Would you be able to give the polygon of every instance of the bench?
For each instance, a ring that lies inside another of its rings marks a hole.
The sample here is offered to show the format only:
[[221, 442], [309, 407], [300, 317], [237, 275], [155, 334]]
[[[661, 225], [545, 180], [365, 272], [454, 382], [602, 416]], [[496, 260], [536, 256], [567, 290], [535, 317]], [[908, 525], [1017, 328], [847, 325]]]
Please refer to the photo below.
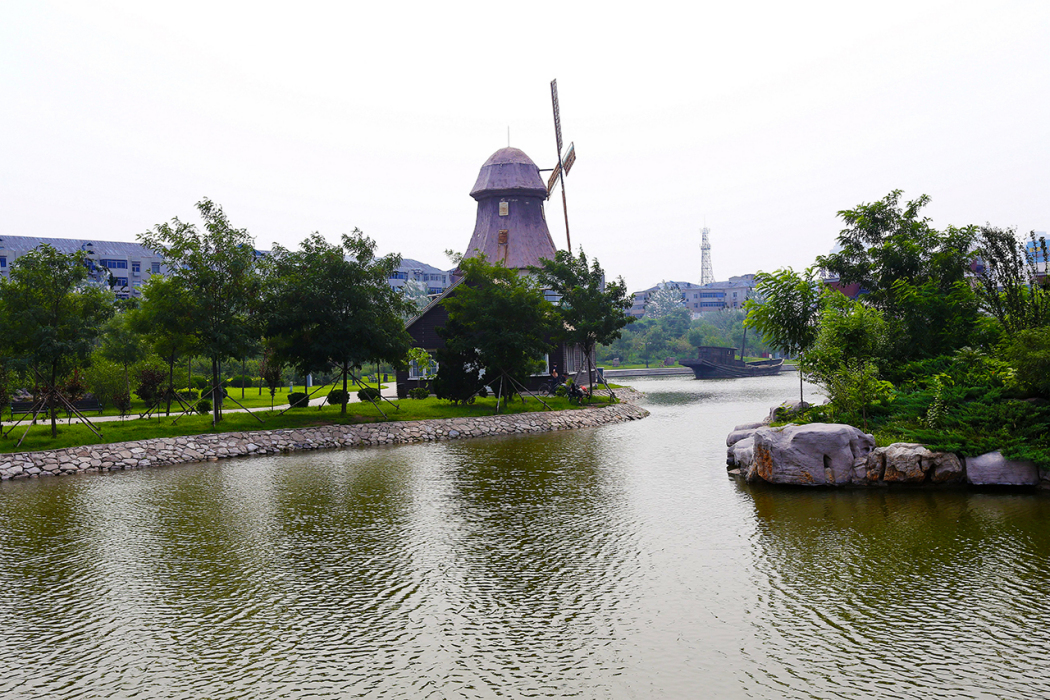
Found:
[[32, 401], [11, 401], [11, 415], [28, 414], [32, 413], [36, 402]]
[[[97, 398], [91, 397], [93, 398], [86, 398], [73, 402], [73, 406], [81, 413], [92, 412], [97, 412], [100, 416], [103, 412], [103, 408], [100, 402]], [[70, 415], [71, 412], [67, 410], [67, 415]]]

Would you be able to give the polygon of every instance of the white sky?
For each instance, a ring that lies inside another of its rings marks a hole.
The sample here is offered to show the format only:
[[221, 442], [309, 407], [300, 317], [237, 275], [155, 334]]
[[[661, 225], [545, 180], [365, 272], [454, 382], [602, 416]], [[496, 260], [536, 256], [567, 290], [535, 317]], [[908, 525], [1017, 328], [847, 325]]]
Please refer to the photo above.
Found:
[[[208, 195], [266, 249], [275, 241], [291, 247], [315, 229], [333, 240], [357, 226], [378, 241], [380, 249], [448, 268], [443, 251], [467, 246], [477, 207], [468, 193], [485, 158], [510, 140], [546, 169], [556, 160], [548, 81], [558, 78], [564, 136], [576, 144], [578, 159], [567, 182], [573, 241], [636, 291], [664, 279], [700, 281], [699, 228], [710, 226], [716, 277], [790, 266], [800, 269], [831, 248], [840, 226], [834, 212], [881, 198], [893, 188], [934, 198], [926, 211], [937, 226], [990, 222], [1026, 231], [1050, 229], [1050, 1], [1033, 2], [705, 3], [409, 3], [27, 2], [7, 0], [0, 5], [0, 234], [125, 240], [175, 215], [196, 221], [193, 203]], [[565, 247], [558, 191], [547, 205], [552, 237]]]

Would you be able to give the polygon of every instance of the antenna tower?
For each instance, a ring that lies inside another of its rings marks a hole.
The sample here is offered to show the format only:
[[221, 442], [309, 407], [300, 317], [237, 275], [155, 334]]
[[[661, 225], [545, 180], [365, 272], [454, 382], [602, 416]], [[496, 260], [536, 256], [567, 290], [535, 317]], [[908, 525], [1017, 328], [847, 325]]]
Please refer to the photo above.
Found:
[[702, 257], [702, 264], [700, 284], [705, 285], [716, 281], [713, 272], [711, 256], [711, 248], [708, 237], [709, 229], [705, 226], [702, 230], [702, 241], [701, 245]]

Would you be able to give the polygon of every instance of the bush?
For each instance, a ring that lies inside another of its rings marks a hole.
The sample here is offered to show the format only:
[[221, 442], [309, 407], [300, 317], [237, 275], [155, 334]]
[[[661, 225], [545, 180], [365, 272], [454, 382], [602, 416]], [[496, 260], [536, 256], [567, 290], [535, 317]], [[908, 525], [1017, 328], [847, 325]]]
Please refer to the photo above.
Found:
[[329, 393], [327, 399], [329, 404], [334, 405], [341, 405], [348, 402], [349, 397], [349, 393], [341, 389], [335, 389]]
[[247, 375], [239, 375], [232, 378], [228, 381], [228, 386], [236, 388], [250, 388], [255, 386], [256, 380], [255, 378]]
[[179, 395], [184, 401], [191, 402], [196, 400], [200, 398], [200, 392], [194, 389], [183, 389], [176, 391]]
[[1045, 397], [1050, 397], [1050, 327], [1019, 331], [1005, 349], [1005, 359], [1016, 370], [1016, 381], [1023, 389]]
[[121, 417], [129, 413], [131, 409], [131, 401], [130, 394], [125, 391], [117, 391], [112, 397], [113, 404], [119, 410]]
[[308, 405], [307, 394], [303, 392], [293, 392], [288, 394], [289, 404], [293, 407], [304, 407]]
[[209, 388], [209, 382], [206, 378], [202, 377], [193, 377], [189, 385], [200, 391], [202, 391]]
[[195, 409], [198, 414], [205, 415], [211, 412], [213, 407], [211, 401], [206, 399], [202, 399], [196, 404]]
[[374, 401], [379, 399], [381, 395], [380, 390], [372, 387], [366, 387], [357, 392], [358, 399], [362, 401]]
[[152, 406], [162, 393], [161, 388], [167, 379], [168, 372], [162, 368], [151, 366], [146, 366], [139, 370], [138, 375], [138, 385], [135, 392], [148, 406]]
[[424, 387], [417, 387], [410, 389], [408, 393], [410, 398], [417, 399], [424, 399], [428, 398], [430, 393], [428, 388]]

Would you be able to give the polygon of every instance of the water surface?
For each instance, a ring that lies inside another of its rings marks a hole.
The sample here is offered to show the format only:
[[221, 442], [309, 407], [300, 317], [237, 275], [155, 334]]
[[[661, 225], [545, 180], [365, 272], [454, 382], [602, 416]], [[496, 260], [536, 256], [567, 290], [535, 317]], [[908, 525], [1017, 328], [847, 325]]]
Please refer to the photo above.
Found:
[[770, 406], [797, 393], [796, 374], [772, 378], [707, 382], [673, 379], [632, 382], [649, 395], [646, 421], [562, 433], [260, 458], [130, 472], [2, 483], [0, 502], [0, 698], [301, 698], [408, 697], [1043, 698], [1050, 696], [1050, 634], [1050, 497], [1015, 493], [769, 490], [743, 486], [725, 477], [725, 435], [735, 424], [761, 418]]

